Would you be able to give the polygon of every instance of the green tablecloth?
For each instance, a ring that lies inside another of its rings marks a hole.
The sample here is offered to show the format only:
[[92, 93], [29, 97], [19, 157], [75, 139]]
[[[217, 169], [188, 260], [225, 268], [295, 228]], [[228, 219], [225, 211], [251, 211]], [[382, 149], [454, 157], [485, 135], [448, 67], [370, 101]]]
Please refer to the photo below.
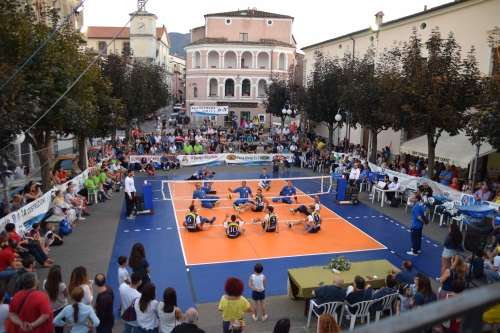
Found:
[[[311, 266], [311, 267], [288, 269], [289, 285], [288, 289], [290, 298], [295, 299], [296, 297], [311, 298], [312, 296], [311, 292], [318, 287], [320, 282], [324, 282], [324, 285], [331, 285], [336, 275], [337, 275], [325, 266]], [[360, 262], [352, 263], [350, 271], [342, 271], [338, 274], [344, 278], [343, 290], [347, 290], [348, 286], [353, 284], [354, 278], [357, 275], [363, 276], [367, 284], [371, 284], [375, 288], [379, 288], [385, 285], [385, 279], [389, 272], [390, 268], [398, 269], [387, 260], [375, 260], [373, 261]], [[373, 276], [373, 280], [368, 280], [367, 275]]]

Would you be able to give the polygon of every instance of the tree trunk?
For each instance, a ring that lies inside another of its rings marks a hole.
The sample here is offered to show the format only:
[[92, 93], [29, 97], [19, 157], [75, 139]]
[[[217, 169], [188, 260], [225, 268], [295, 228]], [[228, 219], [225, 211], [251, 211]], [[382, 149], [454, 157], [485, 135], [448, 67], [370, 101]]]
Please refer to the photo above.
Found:
[[51, 133], [49, 132], [47, 133], [42, 132], [35, 134], [34, 138], [32, 134], [26, 134], [28, 141], [37, 152], [41, 167], [42, 187], [42, 191], [45, 192], [52, 188], [50, 174], [50, 161], [52, 157], [50, 154], [50, 149], [49, 149], [51, 142]]
[[77, 136], [78, 140], [79, 155], [79, 159], [78, 163], [80, 168], [82, 171], [86, 170], [87, 166], [88, 166], [87, 155], [86, 142], [85, 137], [81, 136]]
[[130, 122], [132, 121], [128, 120], [127, 120], [125, 124], [125, 137], [128, 142], [131, 142], [131, 137], [130, 126]]
[[332, 147], [333, 137], [334, 127], [333, 123], [329, 124], [328, 125], [328, 150], [331, 151], [332, 151]]
[[428, 178], [434, 180], [434, 172], [435, 154], [435, 150], [436, 144], [434, 140], [434, 135], [433, 135], [434, 131], [432, 131], [433, 133], [427, 133], [428, 145]]
[[371, 151], [370, 162], [376, 164], [377, 164], [377, 152], [378, 138], [378, 134], [374, 129], [370, 128], [371, 136]]

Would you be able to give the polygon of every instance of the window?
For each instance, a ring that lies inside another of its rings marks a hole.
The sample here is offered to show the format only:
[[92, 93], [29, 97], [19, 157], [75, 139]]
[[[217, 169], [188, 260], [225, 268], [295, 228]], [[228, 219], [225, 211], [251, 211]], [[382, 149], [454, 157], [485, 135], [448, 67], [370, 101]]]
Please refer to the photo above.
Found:
[[251, 87], [250, 82], [250, 80], [246, 79], [242, 81], [242, 96], [250, 96]]
[[425, 30], [427, 26], [426, 23], [422, 23], [420, 26], [420, 30]]
[[195, 87], [193, 91], [194, 98], [197, 98], [198, 96], [198, 89]]
[[234, 80], [230, 79], [227, 79], [225, 85], [225, 96], [234, 96]]
[[240, 36], [239, 41], [248, 41], [248, 33], [240, 33], [239, 36]]
[[232, 22], [232, 20], [230, 19], [226, 19], [225, 21], [226, 25], [230, 25]]
[[273, 25], [273, 21], [272, 20], [268, 20], [267, 23], [268, 26], [272, 26]]
[[123, 46], [123, 52], [125, 56], [130, 56], [131, 52], [130, 45], [130, 43], [124, 43]]
[[99, 53], [107, 54], [107, 50], [106, 46], [107, 46], [105, 42], [99, 42], [98, 46], [99, 48]]

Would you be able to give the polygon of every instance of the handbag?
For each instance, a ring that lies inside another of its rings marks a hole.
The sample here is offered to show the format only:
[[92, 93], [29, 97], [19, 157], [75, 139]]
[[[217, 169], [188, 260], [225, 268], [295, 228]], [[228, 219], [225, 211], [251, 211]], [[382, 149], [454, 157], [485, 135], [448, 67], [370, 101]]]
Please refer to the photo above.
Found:
[[39, 246], [39, 242], [38, 240], [28, 239], [28, 243], [26, 244], [25, 245], [29, 247], [35, 247]]
[[136, 311], [134, 306], [137, 299], [138, 298], [135, 298], [132, 303], [123, 313], [121, 317], [124, 321], [129, 322], [135, 321], [137, 318]]
[[230, 322], [229, 329], [230, 331], [237, 330], [243, 330], [245, 326], [245, 320], [243, 319], [232, 319]]

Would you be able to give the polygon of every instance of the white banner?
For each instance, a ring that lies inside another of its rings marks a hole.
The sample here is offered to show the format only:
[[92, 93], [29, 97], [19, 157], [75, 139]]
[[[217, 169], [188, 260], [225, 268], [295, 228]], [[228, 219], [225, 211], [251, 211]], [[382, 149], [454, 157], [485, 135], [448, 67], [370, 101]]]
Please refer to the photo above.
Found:
[[228, 115], [228, 106], [191, 106], [190, 108], [191, 114], [196, 113], [195, 115], [197, 116], [201, 114], [204, 115], [208, 116], [219, 115]]
[[[282, 161], [285, 159], [292, 163], [294, 158], [294, 154], [257, 154], [227, 153], [215, 154], [183, 155], [179, 154], [177, 157], [183, 166], [210, 165], [214, 166], [217, 165], [235, 164], [246, 165], [270, 165], [272, 161], [275, 157]], [[141, 159], [145, 158], [148, 163], [152, 160], [159, 165], [161, 156], [157, 155], [132, 155], [130, 158], [130, 163], [140, 163]], [[174, 155], [166, 155], [170, 157]]]
[[160, 160], [161, 156], [159, 155], [130, 155], [129, 158], [130, 163], [140, 163], [142, 158], [146, 158], [147, 163], [148, 163], [152, 160], [153, 162], [160, 163]]

